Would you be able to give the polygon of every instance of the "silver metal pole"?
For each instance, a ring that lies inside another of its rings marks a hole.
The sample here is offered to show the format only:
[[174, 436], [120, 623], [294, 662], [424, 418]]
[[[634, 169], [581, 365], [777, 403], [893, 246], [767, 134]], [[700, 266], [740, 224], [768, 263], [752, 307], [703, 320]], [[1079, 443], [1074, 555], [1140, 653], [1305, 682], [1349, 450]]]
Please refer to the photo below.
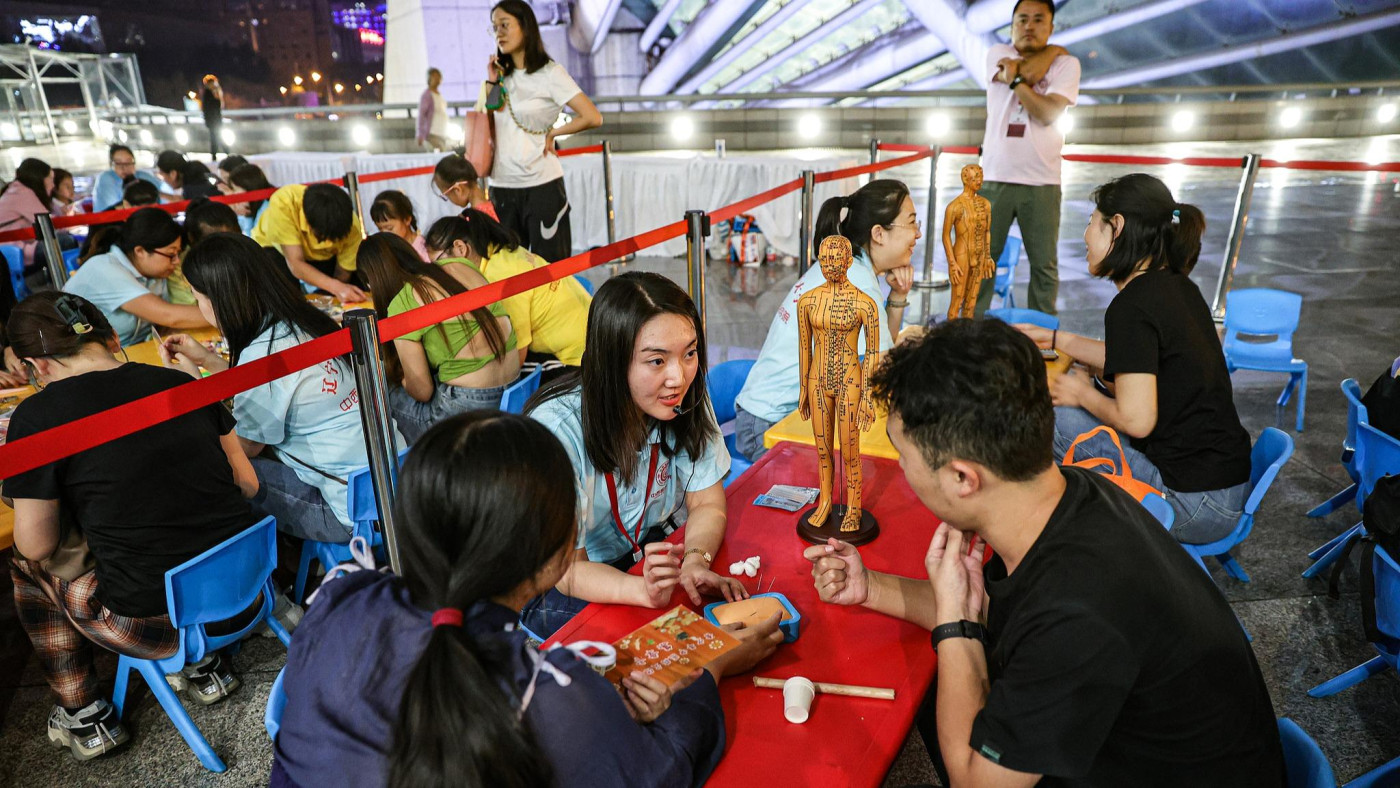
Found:
[[402, 575], [402, 569], [396, 537], [393, 507], [398, 468], [397, 449], [387, 403], [387, 388], [383, 371], [375, 312], [369, 309], [356, 309], [345, 312], [342, 323], [350, 330], [352, 342], [351, 355], [359, 398], [359, 406], [379, 518], [392, 572]]
[[922, 278], [915, 281], [914, 287], [940, 289], [950, 287], [950, 281], [946, 276], [936, 275], [933, 269], [936, 241], [939, 237], [936, 225], [937, 193], [937, 168], [942, 146], [934, 146], [930, 161], [930, 169], [924, 241], [924, 261]]
[[349, 171], [342, 177], [343, 185], [349, 194], [357, 216], [361, 217], [362, 233], [367, 237], [367, 232], [366, 228], [372, 224], [366, 220], [366, 218], [363, 213], [363, 209], [361, 201], [357, 174], [353, 171]]
[[34, 55], [34, 48], [26, 47], [31, 79], [35, 91], [39, 99], [50, 137], [50, 142], [54, 144], [58, 143], [55, 125]]
[[46, 254], [46, 264], [52, 284], [55, 289], [62, 289], [68, 280], [66, 268], [51, 216], [47, 213], [35, 214], [34, 221], [34, 227]]
[[706, 325], [705, 286], [706, 238], [710, 232], [710, 218], [704, 210], [689, 210], [684, 214], [687, 225], [687, 269], [689, 293], [696, 306], [701, 322], [702, 332]]
[[88, 136], [95, 136], [97, 132], [97, 124], [98, 120], [90, 83], [90, 77], [91, 73], [88, 62], [84, 61], [79, 63], [80, 77], [80, 87], [88, 119]]
[[814, 235], [814, 203], [815, 173], [811, 170], [806, 170], [802, 172], [803, 182], [800, 209], [800, 231], [798, 264], [799, 276], [805, 275], [811, 264], [813, 255]]
[[1224, 320], [1228, 293], [1231, 288], [1235, 269], [1237, 265], [1248, 219], [1253, 191], [1261, 161], [1260, 153], [1246, 153], [1243, 159], [1242, 166], [1243, 172], [1235, 203], [1233, 217], [1212, 306], [1214, 321], [1221, 324]]
[[[871, 137], [869, 150], [870, 154], [870, 164], [873, 165], [879, 163], [879, 151], [880, 139]], [[875, 179], [875, 173], [870, 173], [865, 180], [866, 184]]]
[[[607, 240], [610, 245], [616, 242], [615, 207], [615, 198], [612, 173], [612, 152], [610, 140], [602, 140], [602, 159], [606, 220]], [[625, 262], [629, 262], [636, 258], [634, 253], [630, 253], [619, 259]]]

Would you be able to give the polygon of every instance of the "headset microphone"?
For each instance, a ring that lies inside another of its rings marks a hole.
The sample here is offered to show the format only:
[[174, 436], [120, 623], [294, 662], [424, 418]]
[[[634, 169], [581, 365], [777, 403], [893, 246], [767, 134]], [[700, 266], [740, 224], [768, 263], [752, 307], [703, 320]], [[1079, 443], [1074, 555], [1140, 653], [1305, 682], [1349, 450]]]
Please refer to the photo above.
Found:
[[698, 407], [698, 401], [686, 408], [682, 408], [679, 404], [673, 407], [673, 413], [678, 416], [688, 413]]

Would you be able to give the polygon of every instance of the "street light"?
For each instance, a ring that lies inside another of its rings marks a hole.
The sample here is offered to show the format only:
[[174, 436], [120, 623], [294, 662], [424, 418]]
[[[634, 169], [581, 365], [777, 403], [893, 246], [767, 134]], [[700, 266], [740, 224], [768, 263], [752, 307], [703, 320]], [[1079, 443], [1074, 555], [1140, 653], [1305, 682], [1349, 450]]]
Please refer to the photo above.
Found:
[[374, 81], [374, 77], [371, 75], [365, 78], [366, 85], [367, 84], [372, 84]]
[[337, 94], [343, 93], [344, 89], [344, 85], [338, 82], [334, 84], [334, 89]]
[[384, 78], [383, 74], [379, 72], [376, 72], [375, 76], [377, 80], [382, 81]]
[[354, 86], [355, 91], [359, 92], [362, 90], [363, 86], [357, 83]]
[[303, 79], [300, 75], [296, 75], [293, 79], [293, 84], [300, 87], [303, 83]]
[[280, 85], [279, 90], [282, 95], [286, 95], [288, 92], [288, 88], [285, 86], [281, 86]]
[[319, 72], [315, 71], [311, 71], [311, 78], [313, 82], [317, 83], [321, 80], [322, 76]]

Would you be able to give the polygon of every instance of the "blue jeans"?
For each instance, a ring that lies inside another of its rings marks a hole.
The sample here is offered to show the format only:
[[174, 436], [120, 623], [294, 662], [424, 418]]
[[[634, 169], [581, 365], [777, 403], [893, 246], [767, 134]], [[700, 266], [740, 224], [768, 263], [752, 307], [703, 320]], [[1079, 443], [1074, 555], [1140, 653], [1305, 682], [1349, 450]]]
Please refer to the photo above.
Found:
[[735, 444], [740, 453], [753, 462], [757, 462], [768, 450], [764, 445], [764, 434], [769, 429], [774, 426], [775, 422], [767, 422], [735, 405], [736, 416], [734, 426]]
[[[1177, 541], [1190, 544], [1202, 544], [1215, 541], [1231, 533], [1238, 523], [1251, 490], [1248, 481], [1223, 489], [1199, 492], [1177, 492], [1165, 486], [1159, 469], [1141, 452], [1132, 447], [1128, 436], [1119, 434], [1123, 445], [1123, 455], [1134, 477], [1161, 491], [1174, 510], [1175, 520], [1171, 533]], [[1054, 447], [1056, 462], [1060, 461], [1078, 436], [1103, 424], [1085, 409], [1074, 407], [1055, 407]], [[1075, 461], [1095, 457], [1109, 458], [1117, 464], [1122, 460], [1109, 437], [1101, 434], [1082, 443], [1075, 450]]]
[[259, 491], [251, 501], [255, 509], [263, 515], [270, 515], [276, 518], [278, 530], [300, 538], [324, 542], [349, 543], [352, 530], [339, 520], [318, 489], [301, 480], [292, 468], [276, 460], [255, 456], [251, 461], [259, 482]]
[[506, 386], [487, 388], [468, 388], [438, 382], [431, 400], [419, 403], [400, 386], [390, 386], [388, 400], [391, 414], [405, 440], [411, 445], [434, 424], [453, 415], [472, 410], [499, 409]]

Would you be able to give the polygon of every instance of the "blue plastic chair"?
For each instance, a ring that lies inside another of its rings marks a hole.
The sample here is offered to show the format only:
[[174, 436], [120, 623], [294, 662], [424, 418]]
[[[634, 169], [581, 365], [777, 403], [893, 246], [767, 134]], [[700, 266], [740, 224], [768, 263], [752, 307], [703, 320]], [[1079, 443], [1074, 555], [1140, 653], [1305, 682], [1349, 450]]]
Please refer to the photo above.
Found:
[[1395, 669], [1400, 655], [1400, 566], [1390, 554], [1378, 545], [1373, 556], [1373, 568], [1375, 583], [1375, 602], [1377, 627], [1383, 636], [1383, 641], [1371, 643], [1377, 652], [1377, 656], [1309, 690], [1307, 694], [1313, 697], [1327, 697], [1355, 685], [1388, 668]]
[[1368, 423], [1368, 415], [1366, 407], [1361, 403], [1362, 392], [1356, 379], [1349, 378], [1341, 382], [1341, 389], [1347, 401], [1347, 430], [1342, 446], [1341, 462], [1353, 483], [1307, 513], [1310, 518], [1326, 516], [1355, 498], [1358, 475], [1354, 459], [1358, 423]]
[[[276, 534], [274, 518], [268, 516], [256, 525], [167, 572], [165, 582], [169, 619], [178, 632], [178, 649], [173, 656], [158, 661], [120, 655], [112, 704], [120, 717], [124, 707], [131, 670], [139, 672], [181, 735], [205, 767], [217, 773], [227, 769], [189, 716], [164, 676], [174, 673], [216, 651], [236, 643], [264, 622], [286, 646], [291, 636], [272, 614], [276, 592], [270, 577], [276, 563]], [[206, 632], [204, 625], [229, 619], [248, 609], [261, 595], [263, 601], [257, 615], [239, 631], [214, 637]]]
[[1008, 235], [1002, 252], [997, 262], [997, 267], [994, 279], [994, 294], [1002, 298], [1002, 308], [1015, 308], [1013, 287], [1016, 267], [1019, 261], [1022, 244], [1022, 239], [1017, 237]]
[[1159, 522], [1169, 533], [1174, 523], [1174, 510], [1168, 502], [1161, 496], [1155, 493], [1149, 493], [1140, 501], [1143, 505]]
[[[735, 401], [754, 365], [754, 360], [731, 360], [717, 365], [708, 371], [706, 378], [708, 391], [718, 422], [722, 427], [736, 419]], [[737, 450], [736, 437], [732, 431], [723, 438], [731, 460], [731, 470], [724, 482], [725, 487], [750, 467], [752, 463]]]
[[67, 249], [62, 251], [62, 257], [67, 271], [70, 275], [76, 271], [79, 267], [79, 257], [81, 252], [80, 248]]
[[1331, 767], [1325, 755], [1313, 739], [1299, 726], [1289, 718], [1279, 718], [1277, 722], [1285, 763], [1287, 788], [1336, 788], [1337, 784]]
[[1392, 788], [1400, 783], [1400, 758], [1396, 758], [1360, 776], [1345, 784], [1344, 788]]
[[1252, 529], [1256, 512], [1265, 494], [1283, 466], [1291, 456], [1294, 450], [1293, 438], [1280, 430], [1271, 427], [1265, 429], [1253, 446], [1251, 454], [1251, 492], [1246, 502], [1244, 511], [1233, 531], [1217, 541], [1205, 544], [1183, 544], [1184, 548], [1203, 566], [1205, 556], [1214, 556], [1229, 576], [1244, 582], [1249, 582], [1250, 578], [1229, 552], [1245, 540]]
[[580, 283], [590, 296], [594, 295], [595, 291], [595, 286], [591, 281], [581, 275], [574, 275], [574, 278], [580, 282]]
[[542, 376], [542, 369], [537, 365], [532, 371], [509, 386], [502, 395], [501, 410], [508, 413], [518, 414], [523, 413], [526, 402], [536, 393], [539, 388]]
[[[1364, 511], [1365, 501], [1379, 480], [1388, 474], [1400, 475], [1400, 441], [1376, 429], [1365, 422], [1358, 422], [1353, 460], [1358, 474], [1355, 497], [1357, 508]], [[1366, 534], [1363, 523], [1358, 523], [1347, 531], [1310, 553], [1317, 561], [1303, 573], [1303, 577], [1313, 577], [1340, 558], [1345, 553], [1348, 543]]]
[[[1286, 406], [1295, 389], [1298, 393], [1296, 423], [1296, 431], [1303, 432], [1307, 381], [1307, 363], [1293, 356], [1292, 340], [1300, 319], [1302, 295], [1278, 290], [1258, 288], [1235, 291], [1229, 294], [1225, 319], [1224, 353], [1229, 371], [1244, 369], [1289, 374], [1289, 380], [1277, 402], [1280, 410]], [[1240, 336], [1275, 336], [1271, 342], [1245, 342]]]
[[[382, 562], [383, 537], [375, 527], [379, 517], [372, 476], [368, 465], [351, 473], [347, 478], [348, 514], [352, 523], [351, 538], [362, 537]], [[304, 540], [298, 570], [293, 590], [293, 601], [301, 604], [313, 561], [317, 562], [326, 569], [354, 560], [347, 543], [338, 543]], [[404, 449], [398, 453], [398, 462], [401, 467], [409, 449]]]
[[1057, 316], [1035, 310], [1023, 308], [999, 308], [986, 310], [985, 316], [998, 319], [1009, 324], [1027, 323], [1052, 330], [1057, 329], [1060, 321]]
[[30, 294], [24, 279], [23, 267], [23, 253], [21, 247], [9, 245], [0, 245], [0, 253], [5, 259], [9, 274], [11, 284], [16, 300], [22, 300]]
[[270, 691], [268, 702], [264, 716], [264, 724], [270, 738], [274, 743], [280, 728], [280, 720], [287, 700], [283, 685], [286, 670], [285, 665], [279, 672]]

